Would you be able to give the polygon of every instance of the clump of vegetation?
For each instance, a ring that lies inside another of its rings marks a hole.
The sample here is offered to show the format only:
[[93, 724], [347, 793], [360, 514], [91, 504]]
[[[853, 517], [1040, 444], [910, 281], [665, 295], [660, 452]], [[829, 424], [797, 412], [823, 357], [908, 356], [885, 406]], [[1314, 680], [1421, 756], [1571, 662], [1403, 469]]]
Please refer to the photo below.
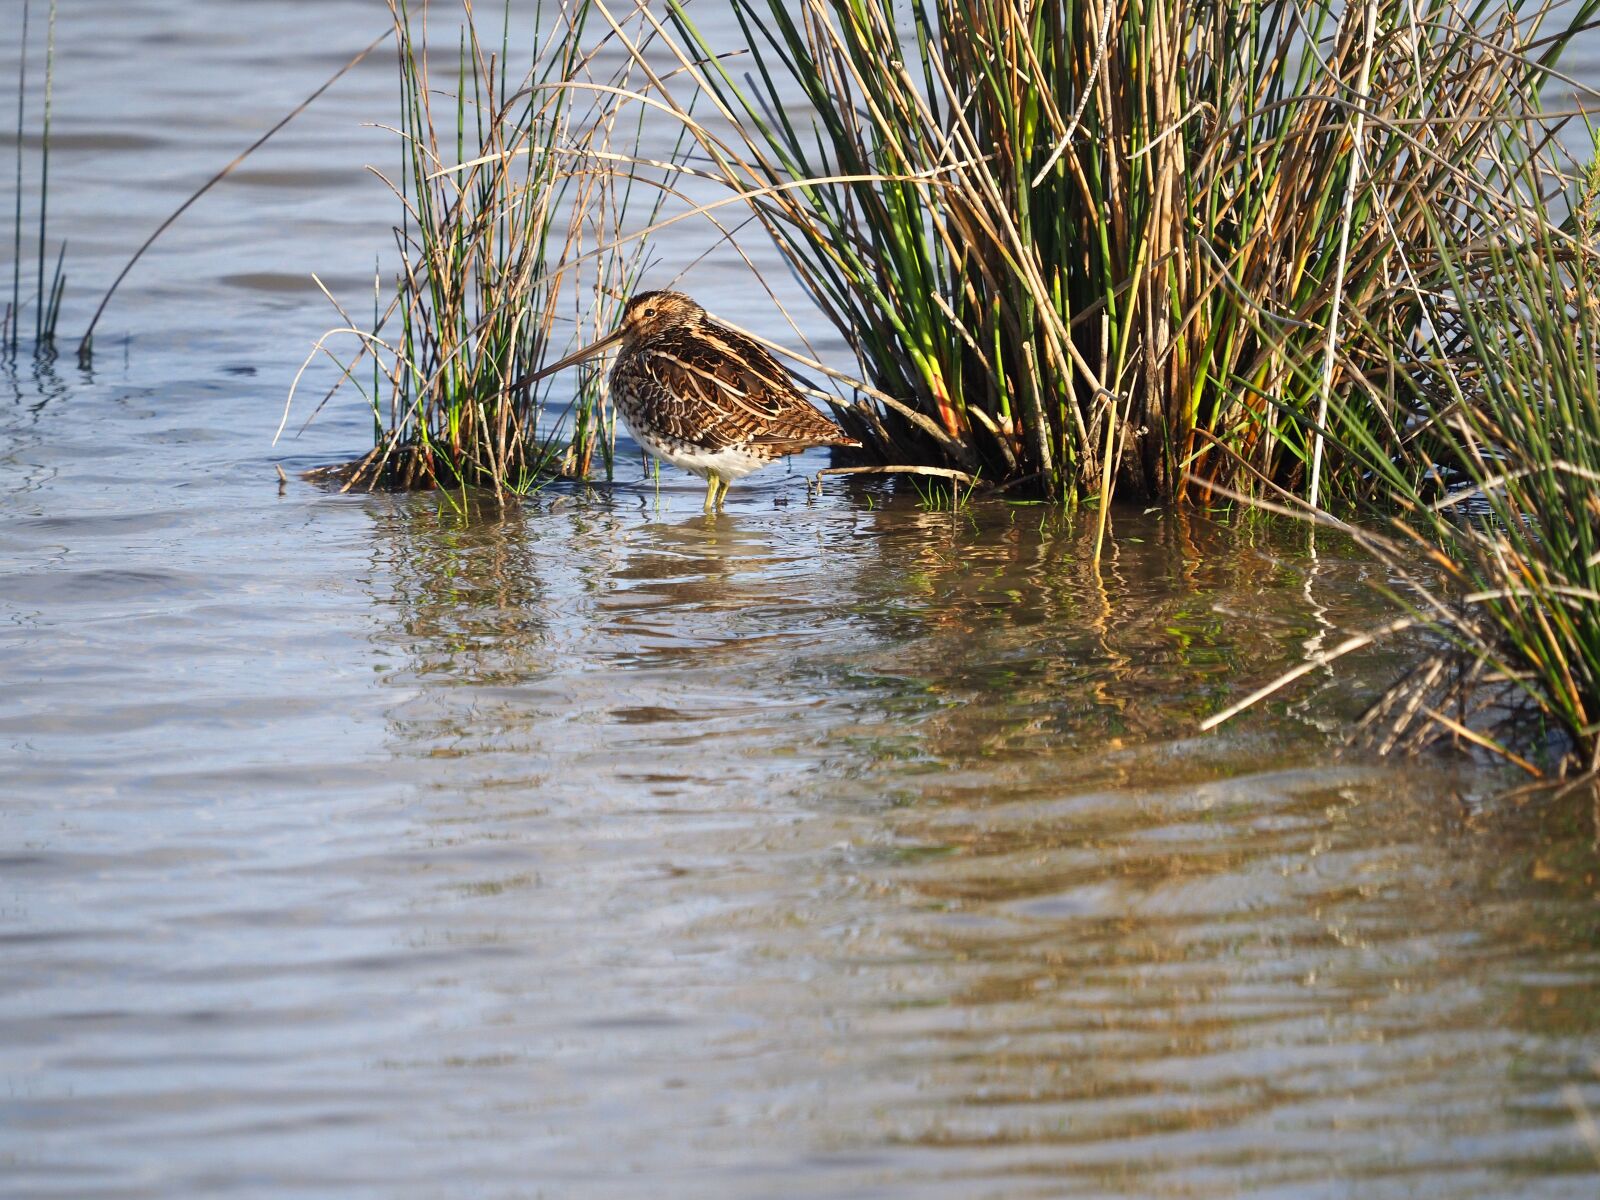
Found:
[[[608, 162], [606, 144], [618, 129], [618, 100], [594, 83], [595, 47], [585, 48], [584, 28], [591, 8], [584, 0], [560, 5], [547, 28], [535, 28], [532, 65], [524, 76], [510, 75], [512, 25], [508, 12], [495, 48], [480, 37], [470, 0], [463, 0], [463, 25], [448, 53], [429, 46], [427, 12], [414, 16], [405, 0], [392, 0], [402, 93], [402, 171], [392, 186], [404, 215], [394, 234], [401, 264], [393, 298], [366, 329], [349, 318], [317, 343], [323, 353], [336, 334], [356, 337], [360, 348], [350, 363], [335, 358], [342, 383], [359, 387], [372, 410], [375, 445], [362, 460], [334, 472], [346, 487], [482, 486], [519, 493], [554, 475], [587, 476], [597, 451], [609, 461], [613, 433], [593, 374], [547, 411], [548, 385], [528, 382], [552, 343], [563, 346], [584, 319], [608, 329], [631, 281], [636, 262], [619, 244], [618, 224], [628, 207], [629, 180]], [[441, 60], [457, 86], [438, 87]]]
[[[1404, 264], [1411, 275], [1438, 283], [1415, 294], [1424, 321], [1417, 341], [1331, 404], [1330, 441], [1371, 498], [1361, 524], [1351, 526], [1284, 493], [1288, 509], [1345, 529], [1385, 566], [1390, 591], [1406, 612], [1378, 635], [1424, 625], [1442, 638], [1363, 716], [1360, 739], [1384, 753], [1450, 742], [1489, 751], [1540, 777], [1592, 779], [1600, 774], [1600, 306], [1600, 165], [1575, 166], [1562, 148], [1562, 120], [1544, 118], [1535, 76], [1520, 84], [1513, 98], [1525, 121], [1502, 123], [1481, 148], [1480, 172], [1500, 183], [1471, 212], [1456, 208], [1428, 214], [1427, 239]], [[1405, 386], [1391, 426], [1375, 430], [1365, 415], [1390, 402], [1396, 380]], [[1207, 722], [1212, 726], [1305, 672], [1303, 666]], [[1320, 658], [1325, 663], [1374, 640], [1372, 633], [1351, 638]]]
[[[65, 242], [59, 245], [52, 273], [46, 274], [49, 264], [48, 241], [49, 175], [55, 54], [56, 2], [49, 5], [45, 39], [42, 116], [40, 135], [36, 262], [33, 292], [33, 341], [35, 354], [54, 355], [57, 324], [65, 287]], [[19, 56], [15, 139], [16, 148], [12, 251], [13, 266], [10, 296], [0, 316], [0, 352], [13, 357], [18, 352], [26, 307], [23, 273], [25, 236], [24, 225], [24, 150], [28, 93], [27, 82], [31, 11], [31, 0], [23, 0], [18, 45]]]
[[[1485, 731], [1515, 693], [1590, 773], [1600, 767], [1600, 368], [1596, 356], [1594, 179], [1574, 193], [1559, 158], [1559, 121], [1540, 107], [1557, 56], [1600, 9], [1600, 0], [1520, 0], [1462, 8], [1445, 0], [1262, 0], [1245, 6], [1087, 0], [730, 0], [749, 47], [748, 71], [702, 34], [685, 4], [619, 21], [602, 0], [566, 5], [526, 79], [507, 81], [508, 41], [488, 53], [468, 20], [453, 62], [464, 82], [448, 96], [430, 85], [427, 39], [395, 0], [404, 102], [399, 287], [368, 331], [346, 322], [370, 356], [375, 445], [346, 485], [478, 483], [516, 492], [556, 473], [582, 476], [611, 443], [597, 378], [587, 377], [560, 411], [527, 382], [554, 342], [562, 303], [596, 335], [608, 331], [632, 282], [641, 230], [623, 223], [632, 184], [678, 195], [675, 178], [717, 181], [751, 211], [861, 363], [839, 415], [882, 461], [957, 480], [1099, 501], [1102, 520], [1113, 491], [1170, 501], [1225, 495], [1270, 496], [1325, 521], [1334, 502], [1364, 504], [1394, 523], [1391, 537], [1354, 531], [1388, 566], [1410, 611], [1385, 631], [1428, 623], [1451, 641], [1377, 705], [1368, 726], [1383, 750], [1460, 738], [1540, 769]], [[661, 164], [640, 157], [638, 137], [612, 142], [629, 105], [671, 115], [696, 151]], [[582, 32], [586, 19], [624, 53], [622, 73], [600, 78]], [[1350, 638], [1318, 661], [1372, 642]]]
[[[1600, 768], [1600, 417], [1596, 394], [1594, 185], [1562, 222], [1561, 118], [1540, 106], [1559, 55], [1600, 9], [1595, 0], [1456, 5], [1444, 0], [1267, 0], [1245, 5], [994, 0], [732, 0], [755, 70], [740, 73], [697, 28], [688, 3], [669, 9], [681, 74], [717, 102], [736, 139], [683, 117], [721, 181], [746, 201], [858, 357], [868, 384], [847, 421], [885, 460], [941, 465], [1007, 484], [1034, 479], [1049, 496], [1098, 496], [1102, 517], [1113, 491], [1171, 501], [1219, 495], [1280, 497], [1300, 513], [1354, 505], [1395, 518], [1396, 538], [1356, 533], [1389, 566], [1411, 611], [1386, 631], [1428, 623], [1452, 642], [1376, 705], [1367, 724], [1382, 749], [1464, 739], [1538, 769], [1487, 733], [1514, 691], [1591, 773]], [[1328, 659], [1373, 639], [1352, 638]]]
[[1436, 229], [1435, 247], [1449, 283], [1448, 300], [1432, 314], [1439, 331], [1425, 418], [1401, 456], [1363, 455], [1398, 514], [1391, 518], [1394, 538], [1366, 540], [1395, 577], [1411, 585], [1404, 597], [1450, 644], [1415, 667], [1371, 711], [1365, 725], [1379, 749], [1417, 748], [1445, 738], [1474, 740], [1539, 774], [1541, 769], [1492, 737], [1495, 726], [1522, 721], [1515, 744], [1555, 755], [1561, 773], [1600, 774], [1600, 298], [1595, 168], [1575, 193], [1559, 194], [1559, 222], [1544, 190], [1554, 178], [1528, 157], [1519, 164], [1517, 220], [1466, 248], [1452, 229]]
[[748, 200], [810, 293], [860, 358], [872, 400], [851, 413], [852, 430], [888, 461], [948, 465], [999, 483], [1033, 477], [1048, 495], [1178, 499], [1188, 485], [1273, 483], [1317, 498], [1361, 492], [1366, 480], [1323, 458], [1329, 398], [1362, 397], [1337, 409], [1384, 437], [1405, 424], [1393, 398], [1406, 390], [1355, 386], [1413, 351], [1424, 332], [1415, 254], [1435, 219], [1471, 237], [1501, 180], [1483, 150], [1524, 114], [1519, 102], [1597, 5], [1534, 2], [1462, 7], [1445, 0], [1269, 0], [1243, 5], [1189, 5], [1170, 0], [913, 0], [731, 0], [754, 66], [744, 74], [694, 25], [692, 4], [670, 6], [680, 79], [713, 99], [735, 134], [713, 133], [663, 87], [721, 180]]

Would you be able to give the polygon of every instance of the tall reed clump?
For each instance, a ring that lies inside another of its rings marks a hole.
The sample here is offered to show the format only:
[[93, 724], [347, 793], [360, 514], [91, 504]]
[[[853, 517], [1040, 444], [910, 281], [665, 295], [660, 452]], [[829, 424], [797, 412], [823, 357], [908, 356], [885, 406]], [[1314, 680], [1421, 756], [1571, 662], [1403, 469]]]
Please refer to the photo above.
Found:
[[[56, 2], [50, 1], [45, 38], [42, 111], [40, 142], [35, 278], [32, 282], [34, 353], [53, 356], [58, 319], [65, 287], [65, 241], [58, 247], [53, 270], [49, 275], [48, 232], [49, 175], [55, 58]], [[16, 147], [12, 250], [13, 266], [10, 296], [0, 316], [0, 351], [13, 357], [18, 351], [27, 303], [24, 292], [23, 257], [25, 238], [24, 203], [24, 148], [28, 92], [27, 87], [31, 1], [23, 0], [18, 43], [18, 72], [15, 138]]]
[[[547, 405], [548, 387], [526, 382], [553, 343], [560, 349], [579, 330], [571, 323], [558, 335], [564, 305], [571, 303], [570, 323], [590, 320], [607, 329], [635, 269], [616, 227], [627, 207], [628, 181], [606, 162], [605, 146], [618, 129], [617, 103], [592, 77], [596, 52], [583, 38], [590, 6], [583, 0], [557, 5], [547, 28], [534, 28], [533, 63], [525, 75], [511, 76], [511, 15], [507, 8], [496, 49], [480, 38], [471, 0], [462, 0], [463, 23], [448, 52], [429, 46], [427, 9], [414, 16], [406, 0], [392, 0], [402, 96], [400, 135], [404, 155], [398, 181], [387, 181], [402, 204], [403, 218], [395, 233], [400, 265], [393, 299], [366, 330], [350, 319], [317, 342], [321, 353], [336, 334], [357, 337], [361, 347], [353, 362], [338, 360], [339, 382], [360, 387], [372, 410], [375, 445], [362, 460], [338, 472], [346, 487], [488, 486], [498, 492], [522, 492], [554, 474], [587, 476], [597, 451], [609, 462], [613, 433], [593, 374], [558, 404]], [[370, 376], [359, 361], [372, 356]]]
[[[1318, 487], [1351, 493], [1365, 485], [1324, 438], [1323, 408], [1399, 358], [1422, 334], [1420, 295], [1435, 281], [1415, 259], [1433, 215], [1469, 230], [1500, 182], [1481, 156], [1529, 79], [1540, 75], [1600, 3], [1528, 0], [1460, 6], [1449, 0], [1265, 0], [1239, 5], [1147, 0], [730, 0], [749, 47], [748, 69], [696, 25], [696, 4], [672, 2], [664, 33], [678, 60], [674, 79], [657, 79], [658, 98], [681, 114], [717, 178], [748, 200], [809, 292], [857, 354], [872, 392], [846, 419], [884, 460], [950, 465], [994, 481], [1034, 479], [1047, 494], [1178, 498], [1189, 485], [1273, 483], [1307, 493], [1329, 447]], [[1336, 410], [1392, 438], [1405, 423], [1399, 380]], [[691, 120], [677, 93], [687, 86], [712, 99], [733, 132]]]

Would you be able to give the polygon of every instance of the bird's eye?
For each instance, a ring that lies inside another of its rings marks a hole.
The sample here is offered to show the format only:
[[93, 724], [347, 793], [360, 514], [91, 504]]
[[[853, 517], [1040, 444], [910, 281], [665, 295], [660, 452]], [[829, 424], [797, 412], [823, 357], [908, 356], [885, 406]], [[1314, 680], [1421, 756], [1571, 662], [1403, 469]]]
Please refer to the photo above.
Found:
[[646, 307], [643, 311], [643, 315], [647, 317], [654, 315], [655, 311], [654, 307]]

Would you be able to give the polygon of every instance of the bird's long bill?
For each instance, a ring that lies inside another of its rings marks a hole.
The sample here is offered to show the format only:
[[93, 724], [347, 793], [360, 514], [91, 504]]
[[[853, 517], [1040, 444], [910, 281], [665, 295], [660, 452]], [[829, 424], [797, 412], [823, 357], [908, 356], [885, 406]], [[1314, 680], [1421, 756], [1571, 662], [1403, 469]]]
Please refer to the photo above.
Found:
[[527, 383], [535, 382], [596, 355], [619, 340], [623, 332], [620, 328], [587, 346], [572, 353], [553, 364], [543, 367], [525, 378]]

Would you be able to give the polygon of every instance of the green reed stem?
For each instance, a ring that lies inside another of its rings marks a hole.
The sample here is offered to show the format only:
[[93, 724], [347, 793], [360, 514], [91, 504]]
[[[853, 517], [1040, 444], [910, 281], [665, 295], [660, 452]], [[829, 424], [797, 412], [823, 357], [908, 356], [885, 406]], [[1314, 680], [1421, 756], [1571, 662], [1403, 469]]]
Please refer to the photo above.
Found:
[[17, 346], [17, 336], [20, 323], [20, 293], [22, 226], [23, 158], [28, 30], [31, 5], [30, 0], [24, 0], [18, 51], [19, 56], [17, 96], [15, 188], [14, 234], [13, 239], [13, 291], [4, 348], [14, 353]]
[[[50, 304], [45, 284], [46, 245], [49, 181], [50, 141], [55, 50], [56, 0], [52, 0], [49, 6], [41, 151], [40, 204], [38, 243], [38, 263], [35, 335], [36, 345], [44, 345], [54, 341], [54, 321], [46, 322], [47, 304], [49, 311], [54, 311], [54, 304]], [[61, 267], [58, 262], [57, 277], [59, 281]]]

